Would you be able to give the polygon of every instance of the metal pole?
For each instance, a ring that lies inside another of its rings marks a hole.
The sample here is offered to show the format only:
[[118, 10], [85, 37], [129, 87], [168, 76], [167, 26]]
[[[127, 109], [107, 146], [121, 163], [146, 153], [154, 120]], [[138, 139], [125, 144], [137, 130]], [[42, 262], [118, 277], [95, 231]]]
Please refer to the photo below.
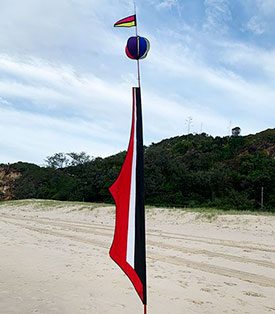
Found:
[[[139, 54], [139, 45], [138, 32], [137, 19], [136, 4], [134, 0], [134, 11], [136, 18], [136, 25], [135, 27], [137, 40], [138, 50], [138, 56]], [[140, 89], [141, 85], [141, 81], [140, 68], [140, 63], [138, 58], [137, 60], [137, 65], [138, 81], [138, 86]]]
[[[137, 43], [138, 55], [139, 57], [139, 43], [138, 32], [138, 28], [137, 23], [138, 25], [137, 18], [136, 5], [135, 0], [133, 1], [134, 3], [134, 11], [136, 18], [136, 24], [135, 31], [137, 39]], [[141, 80], [140, 67], [140, 63], [138, 58], [137, 60], [137, 68], [138, 80], [138, 84], [139, 90], [141, 87]], [[147, 304], [144, 304], [144, 314], [147, 314]], [[141, 91], [140, 90], [140, 95], [141, 95]]]
[[138, 74], [138, 87], [141, 88], [141, 84], [140, 71], [140, 67], [139, 60], [137, 60], [137, 64]]
[[262, 185], [261, 190], [261, 209], [263, 209], [264, 205], [264, 188]]

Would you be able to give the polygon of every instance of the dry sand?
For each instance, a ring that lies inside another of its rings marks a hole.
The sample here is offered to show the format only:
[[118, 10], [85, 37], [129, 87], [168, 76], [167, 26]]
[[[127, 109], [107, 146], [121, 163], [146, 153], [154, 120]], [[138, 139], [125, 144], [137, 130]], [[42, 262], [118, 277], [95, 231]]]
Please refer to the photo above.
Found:
[[[35, 202], [31, 205], [25, 202], [14, 205], [0, 205], [0, 314], [19, 313], [110, 313], [114, 314], [125, 313], [129, 314], [142, 313], [142, 305], [129, 281], [107, 254], [112, 241], [114, 218], [114, 208], [97, 205], [91, 210], [93, 206], [62, 204], [58, 207], [49, 202], [47, 206], [41, 207], [39, 202]], [[220, 215], [212, 218], [196, 213], [149, 208], [147, 212], [148, 286], [148, 314], [219, 313], [275, 313], [275, 216], [229, 215]]]

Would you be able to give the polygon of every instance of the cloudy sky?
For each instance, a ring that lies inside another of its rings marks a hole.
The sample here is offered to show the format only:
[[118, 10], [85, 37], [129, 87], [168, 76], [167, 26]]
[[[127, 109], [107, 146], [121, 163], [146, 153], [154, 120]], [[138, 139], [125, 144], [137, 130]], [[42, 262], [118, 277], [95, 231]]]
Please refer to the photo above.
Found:
[[[127, 149], [131, 111], [131, 86], [136, 86], [136, 64], [125, 56], [124, 49], [127, 38], [133, 34], [134, 29], [113, 29], [114, 22], [133, 13], [133, 2], [126, 0], [0, 0], [0, 162], [15, 162], [19, 160], [43, 164], [45, 157], [56, 152], [84, 151], [93, 156], [105, 156]], [[227, 135], [230, 127], [240, 126], [243, 134], [255, 133], [264, 129], [274, 127], [275, 113], [275, 0], [137, 0], [140, 35], [147, 37], [151, 43], [151, 51], [146, 60], [142, 61], [142, 74], [145, 145], [162, 139], [188, 133], [187, 120], [192, 118], [191, 132], [205, 132], [212, 135]]]

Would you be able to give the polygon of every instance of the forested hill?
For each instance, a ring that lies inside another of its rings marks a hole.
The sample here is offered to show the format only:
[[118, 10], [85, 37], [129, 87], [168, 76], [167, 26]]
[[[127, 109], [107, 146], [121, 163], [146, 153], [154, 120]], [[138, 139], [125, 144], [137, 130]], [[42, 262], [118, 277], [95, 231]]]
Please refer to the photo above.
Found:
[[[264, 208], [268, 210], [275, 210], [275, 129], [269, 129], [254, 135], [227, 137], [213, 137], [205, 134], [180, 136], [164, 140], [145, 148], [145, 204], [172, 206], [215, 206], [227, 209], [256, 209], [260, 207], [262, 186], [264, 194]], [[9, 165], [0, 165], [0, 198], [26, 199], [31, 198], [101, 202], [112, 202], [108, 189], [119, 173], [125, 154], [124, 152], [107, 158], [96, 158], [79, 164], [62, 168], [50, 167], [42, 167], [32, 164], [20, 162]]]

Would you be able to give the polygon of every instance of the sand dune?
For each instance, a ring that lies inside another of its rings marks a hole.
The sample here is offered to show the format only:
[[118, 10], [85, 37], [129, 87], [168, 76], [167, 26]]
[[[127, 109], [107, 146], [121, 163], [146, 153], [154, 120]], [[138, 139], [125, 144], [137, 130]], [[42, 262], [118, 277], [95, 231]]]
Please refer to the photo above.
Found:
[[[85, 205], [63, 204], [42, 206], [39, 202], [17, 204], [16, 206], [0, 205], [0, 313], [113, 313], [142, 313], [142, 306], [129, 281], [107, 255], [112, 241], [115, 208], [97, 205]], [[219, 313], [275, 313], [275, 216], [229, 215], [221, 215], [214, 217], [186, 211], [150, 208], [147, 213], [148, 314]]]

